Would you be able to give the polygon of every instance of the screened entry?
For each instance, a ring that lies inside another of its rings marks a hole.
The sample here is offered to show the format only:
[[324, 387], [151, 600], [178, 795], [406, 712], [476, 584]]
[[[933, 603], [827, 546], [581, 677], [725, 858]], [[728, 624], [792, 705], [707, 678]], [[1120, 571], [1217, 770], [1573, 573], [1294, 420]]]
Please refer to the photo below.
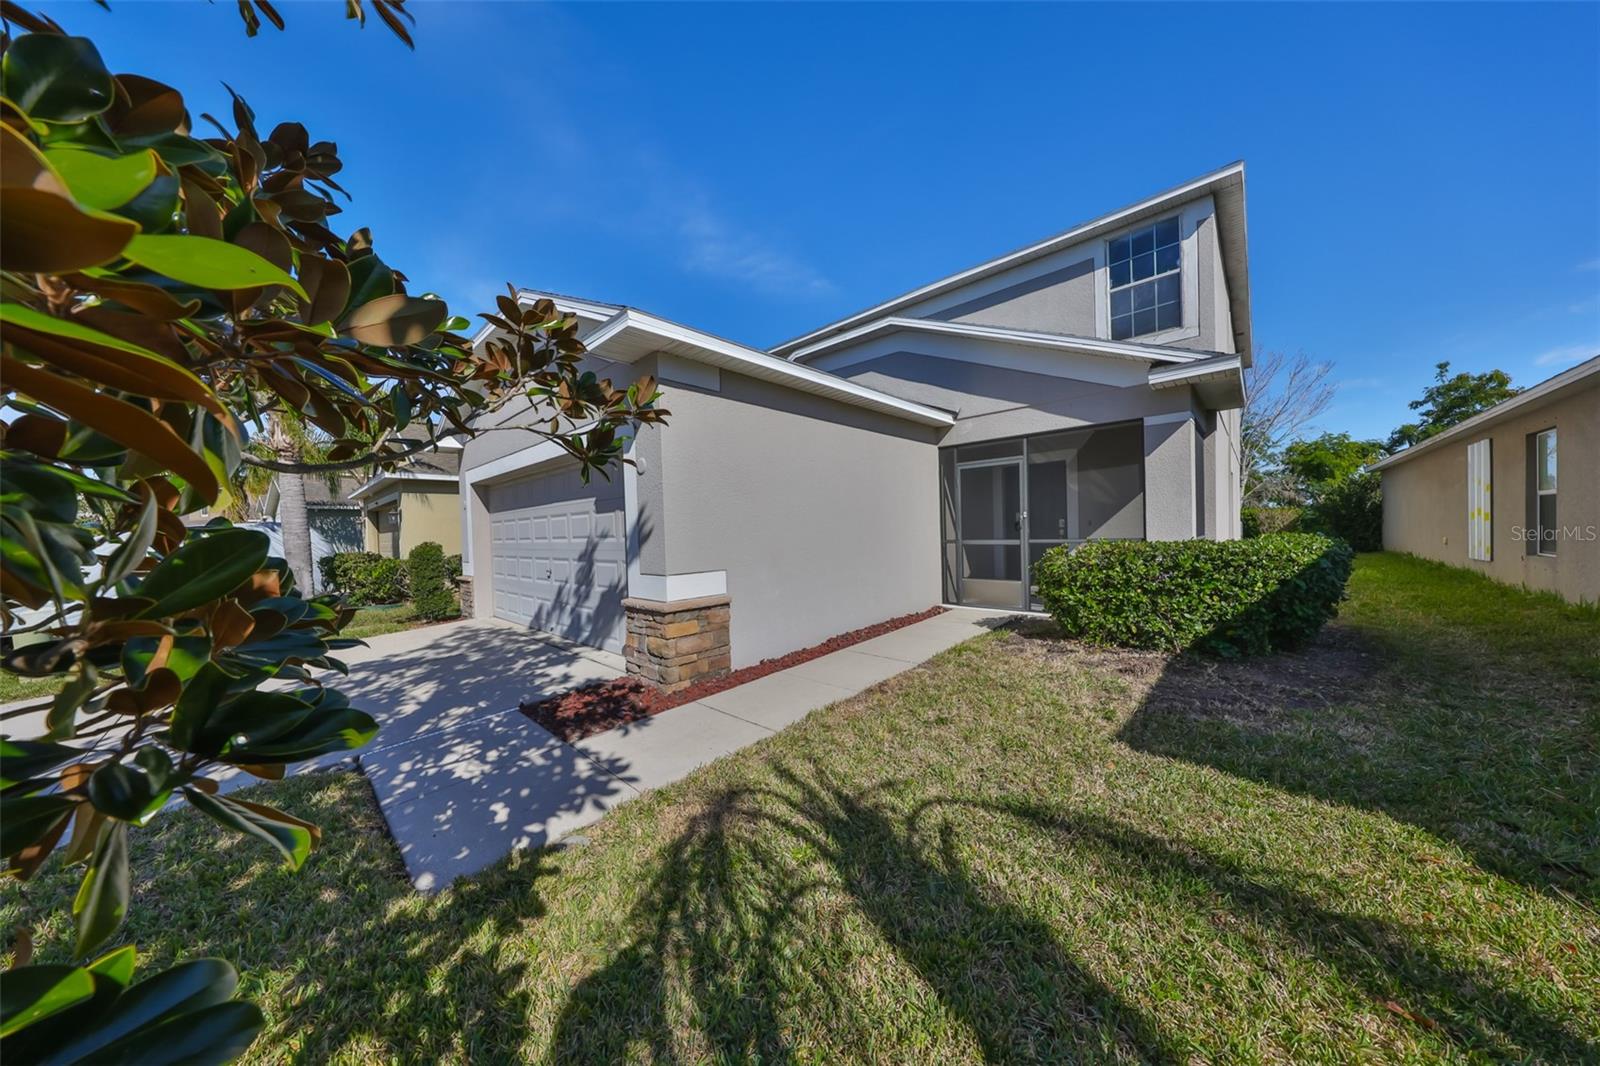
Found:
[[1143, 426], [1133, 422], [968, 445], [941, 450], [942, 512], [945, 596], [951, 602], [983, 607], [1039, 609], [1030, 578], [1033, 564], [1052, 546], [1074, 546], [1094, 539], [1144, 539]]

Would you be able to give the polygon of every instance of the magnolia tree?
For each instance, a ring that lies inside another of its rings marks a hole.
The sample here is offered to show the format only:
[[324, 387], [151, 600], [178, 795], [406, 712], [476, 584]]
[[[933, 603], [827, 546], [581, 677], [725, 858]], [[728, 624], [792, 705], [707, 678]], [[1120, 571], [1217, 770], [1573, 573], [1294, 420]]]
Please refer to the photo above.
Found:
[[[224, 960], [197, 959], [138, 980], [132, 944], [108, 952], [130, 908], [130, 835], [175, 799], [299, 867], [318, 843], [319, 828], [270, 805], [218, 792], [218, 767], [276, 780], [290, 764], [367, 744], [378, 724], [323, 679], [342, 670], [340, 629], [351, 613], [333, 596], [308, 596], [285, 560], [269, 557], [267, 536], [220, 520], [186, 525], [185, 514], [225, 508], [243, 462], [290, 473], [393, 465], [445, 434], [472, 434], [474, 416], [504, 403], [532, 401], [523, 430], [562, 445], [588, 474], [622, 462], [627, 427], [664, 419], [653, 380], [618, 387], [583, 370], [575, 322], [544, 301], [528, 308], [501, 297], [494, 338], [476, 351], [460, 333], [469, 326], [378, 254], [368, 230], [340, 227], [339, 151], [292, 121], [265, 128], [235, 94], [229, 123], [200, 115], [211, 136], [201, 136], [179, 90], [135, 74], [111, 74], [92, 43], [6, 1], [0, 125], [0, 393], [8, 410], [0, 443], [0, 574], [8, 672], [56, 681], [55, 697], [6, 714], [0, 749], [0, 828], [8, 874], [26, 880], [52, 855], [83, 867], [72, 962], [33, 964], [28, 931], [18, 934], [0, 984], [0, 1057], [7, 1061], [220, 1061], [242, 1052], [263, 1025], [259, 1009], [234, 997], [236, 974]], [[305, 420], [327, 442], [318, 463], [250, 444], [279, 420]], [[407, 41], [400, 2], [375, 0], [373, 10]], [[253, 34], [259, 15], [282, 27], [270, 4], [241, 5]]]

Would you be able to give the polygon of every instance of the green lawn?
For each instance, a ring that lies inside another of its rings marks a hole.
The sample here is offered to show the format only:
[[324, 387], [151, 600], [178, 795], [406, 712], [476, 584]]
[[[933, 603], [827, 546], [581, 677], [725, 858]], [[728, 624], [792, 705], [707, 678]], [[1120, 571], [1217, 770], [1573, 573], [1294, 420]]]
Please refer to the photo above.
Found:
[[[1244, 664], [1083, 649], [1041, 631], [999, 633], [970, 643], [607, 817], [580, 847], [517, 857], [434, 898], [411, 895], [362, 777], [309, 777], [260, 790], [328, 828], [322, 849], [297, 876], [184, 814], [138, 836], [133, 938], [163, 961], [207, 952], [236, 960], [270, 1019], [251, 1056], [261, 1061], [872, 1061], [1367, 1061], [1515, 1059], [1596, 1060], [1600, 1038], [1600, 616], [1409, 558], [1361, 557], [1342, 618], [1306, 653]], [[71, 884], [55, 870], [0, 898], [5, 925], [32, 918], [44, 956], [63, 955]]]

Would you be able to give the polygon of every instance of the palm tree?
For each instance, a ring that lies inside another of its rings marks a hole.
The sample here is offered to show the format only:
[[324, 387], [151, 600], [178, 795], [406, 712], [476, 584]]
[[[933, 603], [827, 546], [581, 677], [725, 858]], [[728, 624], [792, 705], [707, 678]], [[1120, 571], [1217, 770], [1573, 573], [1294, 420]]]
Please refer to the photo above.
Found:
[[[234, 504], [230, 507], [230, 516], [236, 519], [253, 517], [251, 511], [262, 510], [274, 487], [277, 491], [278, 501], [277, 513], [285, 558], [300, 588], [309, 591], [314, 581], [312, 540], [306, 503], [305, 474], [277, 472], [242, 463], [235, 478]], [[269, 418], [265, 435], [252, 438], [245, 450], [256, 457], [291, 464], [326, 462], [328, 449], [325, 437], [296, 418], [281, 415]], [[325, 475], [331, 488], [337, 488], [339, 475], [336, 471]]]

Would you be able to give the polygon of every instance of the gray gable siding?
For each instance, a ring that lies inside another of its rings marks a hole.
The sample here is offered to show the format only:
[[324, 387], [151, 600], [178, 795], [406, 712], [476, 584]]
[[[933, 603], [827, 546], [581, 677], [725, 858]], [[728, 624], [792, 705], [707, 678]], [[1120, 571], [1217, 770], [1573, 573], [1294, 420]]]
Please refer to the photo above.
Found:
[[1061, 333], [1080, 336], [1093, 336], [1095, 329], [1095, 283], [1093, 258], [1087, 258], [1063, 268], [1045, 273], [997, 291], [927, 315], [928, 319]]
[[892, 395], [954, 412], [958, 421], [939, 443], [949, 445], [1136, 419], [1188, 410], [1191, 402], [1188, 389], [1152, 391], [1145, 382], [1145, 367], [1140, 363], [1108, 364], [1106, 380], [1093, 382], [904, 350], [834, 370], [837, 374]]

